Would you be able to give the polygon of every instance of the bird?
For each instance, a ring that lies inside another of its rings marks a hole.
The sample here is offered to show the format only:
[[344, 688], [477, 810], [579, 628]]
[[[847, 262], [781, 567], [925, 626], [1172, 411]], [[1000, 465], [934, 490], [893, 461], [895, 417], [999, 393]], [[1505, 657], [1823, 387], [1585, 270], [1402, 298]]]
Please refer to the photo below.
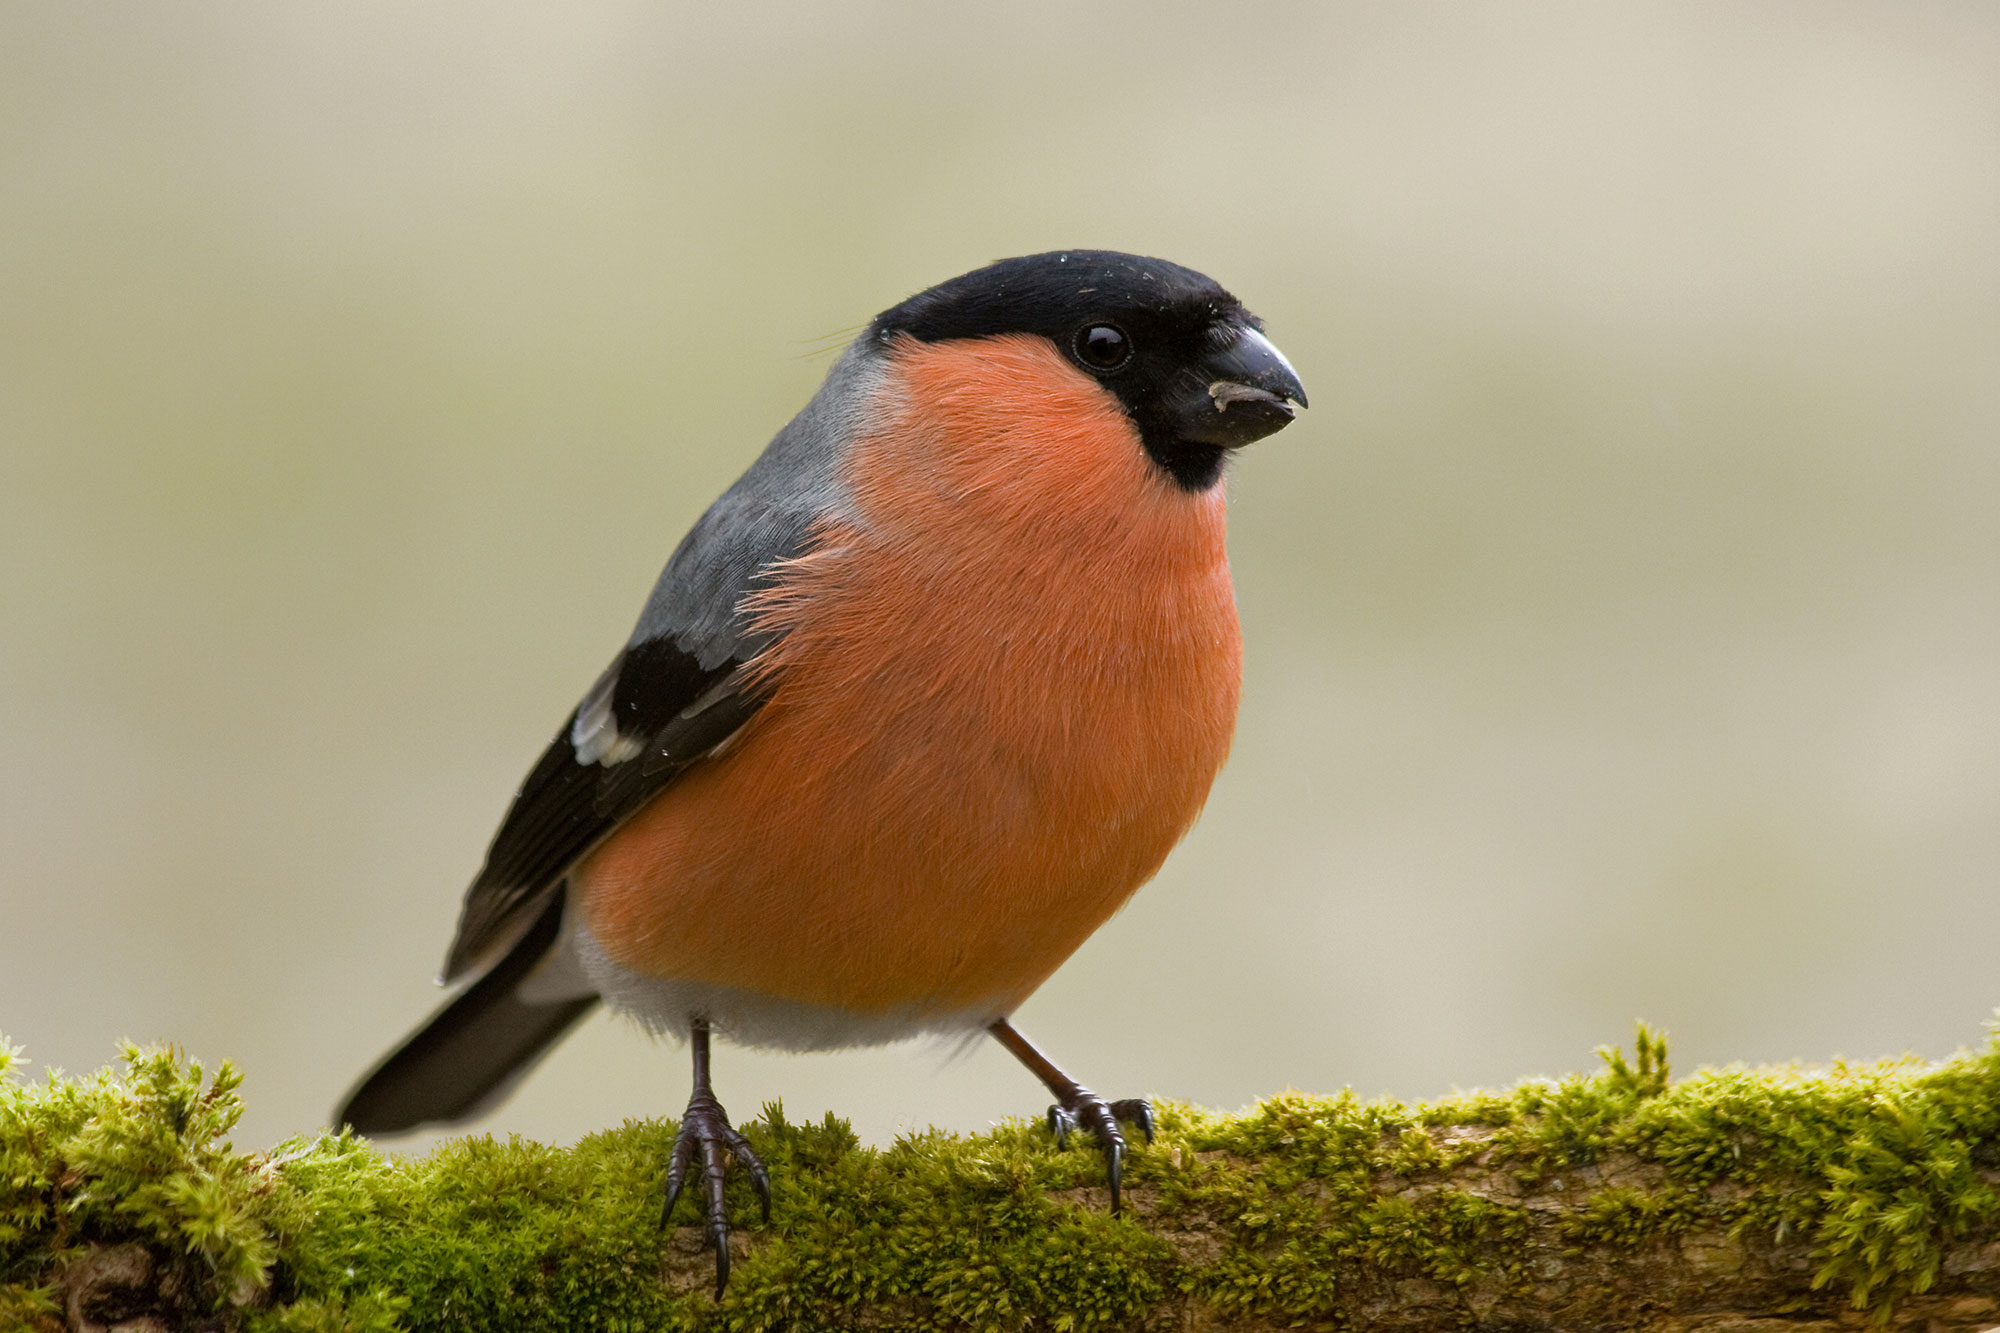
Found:
[[804, 1052], [988, 1032], [1043, 1083], [1057, 1142], [1088, 1132], [1104, 1153], [1112, 1210], [1120, 1208], [1126, 1125], [1152, 1139], [1150, 1103], [1101, 1097], [1066, 1074], [1010, 1023], [1014, 1010], [1156, 871], [1199, 814], [1229, 749], [1239, 700], [1242, 645], [1225, 545], [1225, 473], [1235, 451], [1288, 425], [1307, 401], [1299, 376], [1240, 301], [1207, 276], [1172, 262], [1112, 251], [1064, 250], [1000, 260], [920, 292], [878, 314], [837, 356], [815, 394], [673, 550], [625, 645], [587, 690], [518, 790], [467, 893], [440, 980], [461, 989], [348, 1093], [335, 1123], [374, 1136], [463, 1121], [492, 1107], [599, 1002], [692, 1049], [693, 1089], [667, 1161], [662, 1226], [697, 1172], [720, 1296], [730, 1276], [726, 1176], [733, 1160], [770, 1214], [769, 1170], [714, 1096], [710, 1036], [748, 1047]]

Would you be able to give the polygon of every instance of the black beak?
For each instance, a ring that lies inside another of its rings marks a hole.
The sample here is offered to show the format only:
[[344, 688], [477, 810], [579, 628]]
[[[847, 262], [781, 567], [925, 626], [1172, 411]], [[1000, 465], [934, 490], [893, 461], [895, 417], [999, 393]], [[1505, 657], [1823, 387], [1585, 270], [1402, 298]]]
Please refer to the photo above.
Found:
[[1241, 447], [1283, 429], [1308, 402], [1303, 386], [1286, 358], [1262, 333], [1246, 326], [1224, 328], [1236, 335], [1223, 345], [1201, 356], [1196, 370], [1201, 382], [1187, 384], [1171, 406], [1176, 435], [1183, 440], [1229, 449]]

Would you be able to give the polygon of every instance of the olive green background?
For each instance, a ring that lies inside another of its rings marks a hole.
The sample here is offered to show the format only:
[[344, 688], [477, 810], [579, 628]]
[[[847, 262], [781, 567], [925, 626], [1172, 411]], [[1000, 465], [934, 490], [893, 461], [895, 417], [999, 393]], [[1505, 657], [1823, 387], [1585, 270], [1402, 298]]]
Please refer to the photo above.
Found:
[[[1310, 387], [1313, 410], [1237, 460], [1231, 539], [1249, 658], [1238, 743], [1201, 824], [1162, 874], [1017, 1015], [1021, 1025], [1092, 1086], [1233, 1107], [1285, 1086], [1417, 1096], [1577, 1067], [1640, 1016], [1672, 1033], [1677, 1063], [1943, 1052], [1975, 1039], [2000, 990], [2000, 11], [1987, 4], [1324, 5], [32, 5], [0, 3], [0, 1026], [43, 1064], [93, 1067], [124, 1037], [171, 1040], [248, 1068], [247, 1145], [317, 1125], [350, 1079], [427, 1010], [458, 897], [519, 777], [624, 636], [671, 543], [812, 390], [840, 333], [916, 289], [999, 256], [1086, 244], [1163, 255], [1214, 274], [1261, 314]], [[780, 1095], [794, 1119], [839, 1109], [869, 1138], [1037, 1112], [1045, 1098], [999, 1050], [914, 1047], [803, 1058], [720, 1051], [718, 1094], [742, 1116]], [[599, 1017], [482, 1125], [562, 1140], [627, 1117], [679, 1112], [686, 1057]]]

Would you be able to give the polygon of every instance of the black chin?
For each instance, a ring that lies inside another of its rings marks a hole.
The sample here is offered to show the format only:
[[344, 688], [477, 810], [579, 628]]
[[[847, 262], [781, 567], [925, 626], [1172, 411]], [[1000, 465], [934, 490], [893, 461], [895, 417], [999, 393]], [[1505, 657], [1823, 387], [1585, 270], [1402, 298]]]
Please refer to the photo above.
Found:
[[1225, 447], [1179, 439], [1161, 439], [1142, 431], [1147, 452], [1152, 461], [1163, 470], [1180, 490], [1190, 493], [1200, 493], [1212, 488], [1221, 478], [1229, 450]]

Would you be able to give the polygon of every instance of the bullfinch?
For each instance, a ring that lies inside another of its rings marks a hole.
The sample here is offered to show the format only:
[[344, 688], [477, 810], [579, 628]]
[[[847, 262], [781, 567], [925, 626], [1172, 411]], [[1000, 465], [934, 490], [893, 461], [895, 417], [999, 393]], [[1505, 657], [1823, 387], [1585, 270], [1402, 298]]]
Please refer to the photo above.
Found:
[[1118, 1208], [1125, 1122], [1151, 1138], [1152, 1110], [1142, 1099], [1107, 1101], [1067, 1076], [1009, 1023], [1009, 1015], [1155, 871], [1196, 818], [1228, 749], [1238, 705], [1241, 643], [1225, 549], [1224, 469], [1234, 450], [1283, 428], [1307, 399], [1297, 374], [1238, 300], [1206, 276], [1169, 262], [1104, 251], [1062, 251], [1004, 260], [935, 286], [879, 314], [838, 357], [818, 392], [680, 541], [625, 646], [587, 691], [521, 786], [467, 894], [441, 978], [464, 988], [358, 1084], [337, 1115], [359, 1133], [386, 1134], [465, 1119], [491, 1105], [599, 1001], [692, 1046], [694, 1087], [667, 1166], [666, 1213], [698, 1166], [720, 1290], [729, 1273], [724, 1178], [732, 1156], [769, 1207], [768, 1172], [713, 1096], [710, 1034], [755, 1047], [808, 1051], [989, 1031], [1052, 1093], [1051, 1129], [1089, 1131], [1106, 1155], [1111, 1206]]

